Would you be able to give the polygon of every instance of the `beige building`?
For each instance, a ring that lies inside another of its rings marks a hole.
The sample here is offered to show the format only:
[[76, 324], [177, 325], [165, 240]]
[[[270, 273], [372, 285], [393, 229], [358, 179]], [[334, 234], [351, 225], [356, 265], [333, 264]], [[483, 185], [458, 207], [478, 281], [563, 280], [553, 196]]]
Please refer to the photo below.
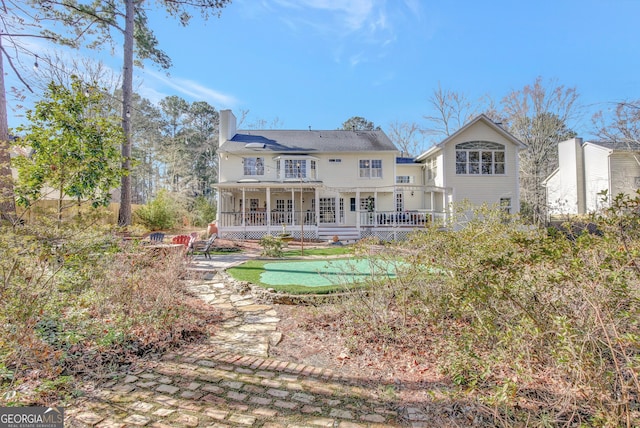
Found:
[[284, 229], [296, 238], [326, 240], [336, 235], [342, 240], [354, 240], [369, 236], [387, 240], [404, 238], [408, 233], [431, 222], [446, 219], [450, 203], [466, 199], [475, 204], [501, 204], [516, 212], [519, 206], [518, 183], [518, 152], [524, 145], [485, 116], [480, 115], [453, 135], [415, 159], [403, 157], [383, 131], [305, 130], [236, 130], [236, 118], [229, 109], [220, 112], [218, 207], [217, 226], [221, 237], [236, 239], [258, 239], [266, 234], [277, 235]]

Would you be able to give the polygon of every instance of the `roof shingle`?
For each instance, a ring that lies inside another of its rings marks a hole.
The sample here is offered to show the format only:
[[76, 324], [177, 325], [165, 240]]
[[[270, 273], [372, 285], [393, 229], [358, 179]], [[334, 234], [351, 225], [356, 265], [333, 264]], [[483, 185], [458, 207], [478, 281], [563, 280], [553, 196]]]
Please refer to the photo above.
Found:
[[[253, 130], [247, 131], [239, 130], [232, 139], [224, 142], [220, 148], [221, 152], [240, 153], [255, 152], [256, 144], [259, 150], [276, 153], [294, 153], [303, 154], [345, 152], [390, 151], [398, 151], [395, 146], [383, 131], [308, 130]], [[246, 147], [250, 143], [253, 147]], [[260, 144], [265, 146], [261, 149]]]

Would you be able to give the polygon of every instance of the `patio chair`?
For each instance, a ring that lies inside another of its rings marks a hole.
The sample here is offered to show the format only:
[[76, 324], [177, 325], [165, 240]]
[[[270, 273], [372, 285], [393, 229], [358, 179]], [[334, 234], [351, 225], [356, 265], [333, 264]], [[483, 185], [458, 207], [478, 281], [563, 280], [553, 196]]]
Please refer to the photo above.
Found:
[[159, 244], [163, 242], [165, 235], [164, 233], [160, 232], [154, 232], [149, 235], [149, 239], [151, 244]]
[[217, 237], [217, 234], [213, 233], [206, 243], [205, 248], [204, 246], [203, 252], [204, 256], [209, 259], [211, 258], [210, 253], [211, 248], [214, 242]]
[[197, 232], [193, 232], [188, 236], [190, 237], [189, 241], [187, 245], [187, 254], [192, 253], [193, 253], [195, 249], [195, 245], [198, 240], [198, 236], [199, 236]]
[[172, 238], [172, 243], [175, 244], [181, 244], [185, 246], [185, 248], [188, 248], [192, 238], [188, 235], [177, 235]]

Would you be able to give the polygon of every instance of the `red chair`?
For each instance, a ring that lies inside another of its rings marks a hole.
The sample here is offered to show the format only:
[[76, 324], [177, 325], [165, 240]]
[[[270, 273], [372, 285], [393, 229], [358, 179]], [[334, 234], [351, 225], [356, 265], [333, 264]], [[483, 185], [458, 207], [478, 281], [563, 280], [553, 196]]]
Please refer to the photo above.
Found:
[[177, 235], [172, 238], [172, 243], [175, 244], [181, 244], [185, 246], [185, 248], [188, 248], [192, 238], [188, 235]]

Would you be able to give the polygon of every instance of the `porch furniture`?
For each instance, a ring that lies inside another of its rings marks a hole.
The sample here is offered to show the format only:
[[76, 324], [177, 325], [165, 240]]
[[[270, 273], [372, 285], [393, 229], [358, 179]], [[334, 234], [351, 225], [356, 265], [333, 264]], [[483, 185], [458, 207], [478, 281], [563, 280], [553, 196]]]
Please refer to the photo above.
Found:
[[213, 233], [206, 243], [205, 248], [204, 246], [203, 252], [204, 256], [209, 259], [211, 258], [210, 253], [210, 251], [214, 242], [217, 237], [217, 234]]
[[172, 238], [172, 243], [175, 244], [180, 244], [184, 245], [185, 248], [188, 248], [191, 241], [192, 237], [188, 235], [177, 235]]
[[187, 245], [187, 253], [193, 253], [195, 245], [199, 236], [197, 232], [193, 232], [189, 235], [190, 239]]
[[165, 235], [164, 233], [160, 232], [154, 232], [149, 235], [149, 239], [151, 244], [159, 244], [163, 242]]

